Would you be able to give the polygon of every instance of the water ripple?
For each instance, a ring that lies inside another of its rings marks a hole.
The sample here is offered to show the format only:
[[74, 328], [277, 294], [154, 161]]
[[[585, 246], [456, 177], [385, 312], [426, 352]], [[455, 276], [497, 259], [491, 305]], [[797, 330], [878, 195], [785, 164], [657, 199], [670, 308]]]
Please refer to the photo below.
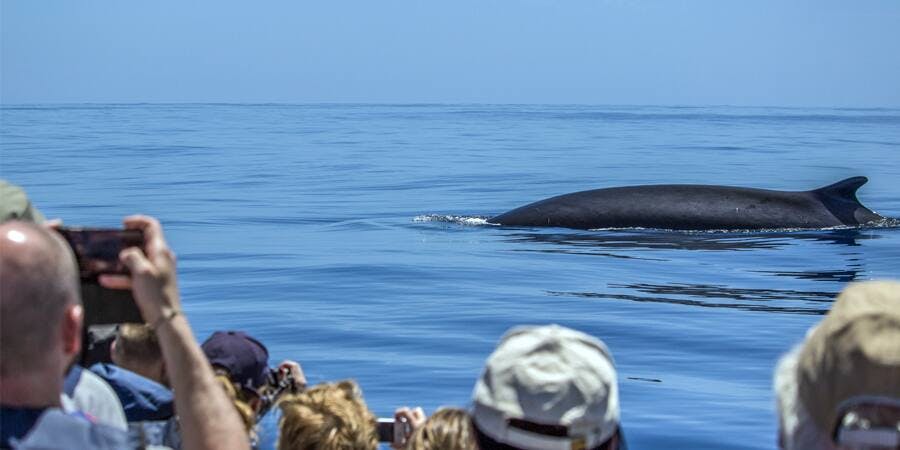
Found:
[[[634, 284], [609, 284], [610, 288], [639, 292], [648, 295], [639, 295], [635, 293], [615, 293], [547, 291], [549, 295], [608, 300], [623, 300], [644, 303], [660, 303], [708, 308], [722, 308], [761, 312], [767, 312], [812, 315], [824, 315], [829, 308], [817, 307], [805, 307], [792, 304], [783, 305], [779, 303], [808, 302], [830, 304], [837, 293], [824, 291], [804, 291], [775, 289], [737, 288], [721, 285], [679, 284], [655, 284], [638, 283]], [[727, 301], [711, 301], [715, 299]]]

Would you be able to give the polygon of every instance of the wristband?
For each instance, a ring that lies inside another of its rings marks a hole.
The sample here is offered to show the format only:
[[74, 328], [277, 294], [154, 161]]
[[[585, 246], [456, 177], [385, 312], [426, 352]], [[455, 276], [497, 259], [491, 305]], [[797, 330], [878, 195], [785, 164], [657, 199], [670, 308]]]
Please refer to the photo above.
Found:
[[177, 316], [182, 314], [182, 311], [177, 309], [173, 309], [156, 320], [150, 327], [151, 330], [155, 332], [159, 327], [166, 323], [170, 321]]

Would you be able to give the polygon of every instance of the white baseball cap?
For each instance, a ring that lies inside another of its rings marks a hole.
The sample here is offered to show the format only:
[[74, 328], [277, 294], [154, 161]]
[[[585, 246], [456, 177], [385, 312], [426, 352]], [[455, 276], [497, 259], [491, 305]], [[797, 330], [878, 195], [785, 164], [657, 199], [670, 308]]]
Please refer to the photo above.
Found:
[[616, 372], [611, 354], [603, 342], [584, 333], [557, 325], [516, 327], [507, 332], [487, 361], [483, 372], [473, 391], [473, 418], [479, 430], [492, 439], [518, 448], [540, 450], [591, 448], [603, 444], [617, 432], [619, 421], [619, 404]]

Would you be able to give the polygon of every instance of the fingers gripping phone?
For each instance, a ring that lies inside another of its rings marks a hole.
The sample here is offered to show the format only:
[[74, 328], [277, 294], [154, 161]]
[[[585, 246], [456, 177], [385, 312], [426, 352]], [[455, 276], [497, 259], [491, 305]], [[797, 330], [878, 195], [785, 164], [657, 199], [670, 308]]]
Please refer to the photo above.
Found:
[[98, 228], [66, 228], [60, 226], [57, 230], [71, 247], [76, 257], [81, 281], [81, 294], [84, 311], [83, 344], [81, 363], [86, 367], [96, 362], [109, 362], [109, 351], [101, 343], [91, 339], [92, 333], [106, 325], [130, 322], [144, 322], [130, 290], [115, 290], [102, 287], [97, 280], [100, 274], [128, 274], [127, 268], [119, 261], [119, 254], [124, 247], [143, 246], [144, 238], [141, 230], [106, 229]]

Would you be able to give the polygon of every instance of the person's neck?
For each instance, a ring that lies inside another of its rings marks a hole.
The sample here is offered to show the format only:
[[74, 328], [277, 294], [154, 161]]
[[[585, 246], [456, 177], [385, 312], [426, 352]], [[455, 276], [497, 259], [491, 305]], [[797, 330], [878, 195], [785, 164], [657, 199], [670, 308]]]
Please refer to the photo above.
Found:
[[0, 403], [4, 407], [39, 408], [60, 407], [60, 397], [63, 386], [63, 376], [47, 374], [47, 371], [40, 371], [44, 373], [35, 373], [24, 375], [5, 376], [0, 379]]
[[162, 372], [159, 367], [151, 364], [124, 364], [119, 366], [143, 377], [165, 386], [166, 384], [160, 375]]

